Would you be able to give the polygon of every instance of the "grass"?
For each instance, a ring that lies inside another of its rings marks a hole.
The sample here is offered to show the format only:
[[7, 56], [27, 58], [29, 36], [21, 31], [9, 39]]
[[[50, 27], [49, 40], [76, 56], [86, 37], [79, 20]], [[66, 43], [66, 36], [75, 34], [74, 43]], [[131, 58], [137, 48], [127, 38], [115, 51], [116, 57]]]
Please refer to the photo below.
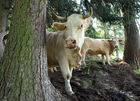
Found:
[[140, 67], [139, 65], [139, 69], [135, 70], [134, 71], [135, 74], [140, 74]]

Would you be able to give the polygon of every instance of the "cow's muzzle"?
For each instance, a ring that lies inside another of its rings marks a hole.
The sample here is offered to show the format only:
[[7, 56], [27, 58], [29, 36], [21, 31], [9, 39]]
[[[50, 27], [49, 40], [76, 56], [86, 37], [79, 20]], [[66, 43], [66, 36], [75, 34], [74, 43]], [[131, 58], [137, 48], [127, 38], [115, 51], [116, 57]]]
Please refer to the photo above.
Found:
[[116, 48], [118, 48], [117, 44], [115, 47]]
[[76, 40], [66, 40], [66, 48], [72, 49], [76, 47]]

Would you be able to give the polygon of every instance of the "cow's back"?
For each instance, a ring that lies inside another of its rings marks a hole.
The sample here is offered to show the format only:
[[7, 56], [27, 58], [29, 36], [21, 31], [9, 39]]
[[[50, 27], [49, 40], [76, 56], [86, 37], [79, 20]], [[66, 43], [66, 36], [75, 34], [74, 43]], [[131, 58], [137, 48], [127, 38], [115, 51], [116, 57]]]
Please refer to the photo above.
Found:
[[60, 55], [62, 54], [60, 53], [64, 51], [64, 32], [46, 32], [46, 40], [47, 54], [48, 65], [49, 67], [53, 67], [58, 66], [58, 60], [57, 60]]
[[109, 51], [110, 46], [108, 41], [106, 40], [108, 39], [94, 39], [86, 37], [85, 40], [86, 45], [88, 45], [88, 49], [87, 54], [94, 55], [101, 54], [105, 55], [105, 52]]

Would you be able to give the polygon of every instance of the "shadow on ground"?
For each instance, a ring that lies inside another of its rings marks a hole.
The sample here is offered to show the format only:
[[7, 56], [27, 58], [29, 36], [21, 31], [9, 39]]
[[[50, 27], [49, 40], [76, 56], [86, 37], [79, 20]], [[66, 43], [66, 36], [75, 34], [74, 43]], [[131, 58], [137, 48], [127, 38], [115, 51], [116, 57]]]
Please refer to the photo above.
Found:
[[60, 91], [63, 96], [68, 97], [72, 99], [72, 101], [140, 101], [140, 75], [137, 75], [133, 73], [133, 68], [127, 64], [122, 62], [120, 62], [112, 64], [112, 66], [107, 66], [109, 65], [104, 66], [99, 62], [95, 62], [89, 66], [89, 65], [84, 69], [78, 70], [74, 70], [73, 72], [73, 76], [71, 82], [72, 87], [75, 94], [72, 96], [71, 97], [66, 94], [64, 87], [64, 81], [61, 73], [58, 69], [58, 71], [54, 73], [49, 72], [49, 74], [51, 81], [56, 88]]

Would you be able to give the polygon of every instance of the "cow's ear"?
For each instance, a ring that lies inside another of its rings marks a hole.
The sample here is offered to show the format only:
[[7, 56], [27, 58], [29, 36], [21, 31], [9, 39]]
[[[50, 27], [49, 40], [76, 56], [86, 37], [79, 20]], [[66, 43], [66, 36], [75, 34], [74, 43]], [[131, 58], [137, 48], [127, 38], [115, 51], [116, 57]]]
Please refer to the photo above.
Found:
[[113, 40], [108, 40], [108, 42], [113, 42]]
[[86, 18], [88, 19], [84, 19], [84, 24], [83, 24], [85, 29], [87, 29], [89, 26], [90, 22], [90, 18]]
[[53, 27], [57, 30], [61, 31], [65, 30], [66, 27], [64, 23], [54, 22], [53, 25]]
[[119, 42], [121, 42], [123, 41], [119, 39]]

